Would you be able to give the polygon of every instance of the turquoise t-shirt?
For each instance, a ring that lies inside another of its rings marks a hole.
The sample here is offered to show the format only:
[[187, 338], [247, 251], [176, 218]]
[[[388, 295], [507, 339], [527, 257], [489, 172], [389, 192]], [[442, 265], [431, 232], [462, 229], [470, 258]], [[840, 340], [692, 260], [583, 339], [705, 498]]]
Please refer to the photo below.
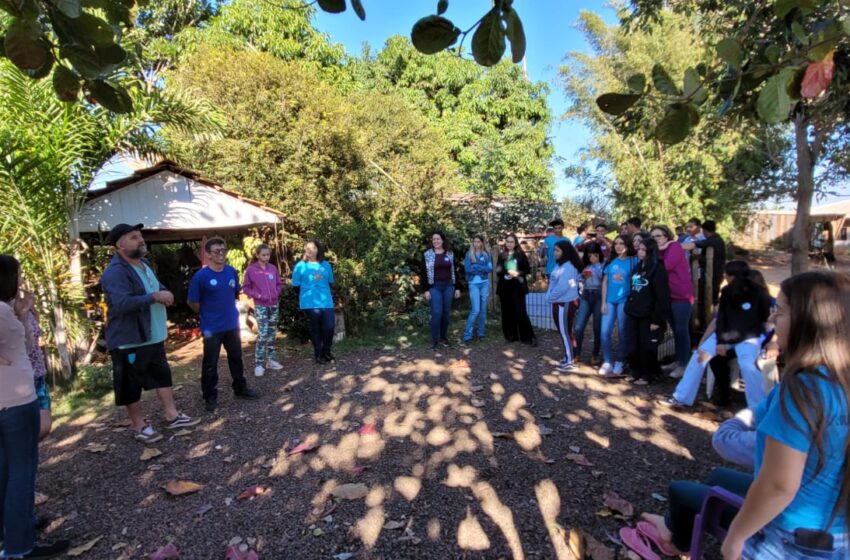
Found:
[[296, 266], [292, 275], [292, 287], [300, 287], [299, 305], [301, 309], [332, 309], [334, 305], [330, 287], [334, 281], [332, 267], [326, 260], [320, 263], [300, 261]]
[[[119, 347], [122, 349], [134, 348], [164, 341], [167, 337], [167, 314], [165, 305], [158, 303], [154, 303], [150, 305], [151, 321], [151, 339], [142, 343], [123, 345]], [[137, 267], [133, 265], [133, 268], [141, 280], [147, 293], [150, 294], [159, 291], [160, 284], [153, 271], [147, 265], [143, 263], [143, 267]]]
[[552, 236], [544, 238], [544, 244], [546, 247], [547, 255], [546, 274], [550, 276], [552, 272], [556, 267], [557, 263], [554, 254], [555, 244], [560, 241], [565, 241], [570, 242], [569, 238]]
[[[800, 487], [792, 502], [772, 522], [785, 531], [793, 531], [798, 528], [829, 531], [834, 534], [845, 533], [845, 507], [840, 508], [830, 527], [826, 526], [840, 491], [844, 472], [844, 448], [850, 433], [850, 421], [848, 417], [848, 404], [840, 387], [821, 376], [803, 373], [804, 384], [822, 399], [827, 426], [824, 435], [824, 463], [821, 472], [815, 476], [818, 459], [818, 452], [811, 433], [800, 410], [795, 406], [789, 392], [782, 391], [783, 383], [778, 384], [755, 410], [756, 440], [755, 473], [759, 473], [764, 456], [766, 436], [808, 455]], [[783, 407], [788, 411], [789, 419], [783, 412]]]
[[606, 303], [623, 303], [627, 300], [630, 289], [630, 284], [632, 273], [638, 263], [638, 257], [632, 257], [620, 258], [618, 257], [606, 265], [604, 269], [604, 273], [607, 277], [607, 286]]

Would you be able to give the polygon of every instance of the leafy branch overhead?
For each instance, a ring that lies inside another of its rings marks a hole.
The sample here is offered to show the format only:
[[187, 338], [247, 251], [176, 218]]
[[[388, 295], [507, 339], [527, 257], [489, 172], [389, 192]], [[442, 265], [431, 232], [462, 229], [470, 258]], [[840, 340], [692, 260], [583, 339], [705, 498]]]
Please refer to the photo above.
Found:
[[[649, 78], [639, 73], [630, 76], [624, 81], [628, 91], [605, 93], [596, 98], [597, 106], [628, 131], [637, 129], [635, 122], [640, 120], [643, 129], [651, 131], [651, 136], [663, 143], [675, 144], [684, 140], [699, 123], [701, 112], [757, 118], [766, 123], [777, 123], [789, 120], [795, 110], [804, 109], [818, 111], [847, 96], [850, 79], [850, 3], [844, 0], [738, 0], [721, 9], [713, 2], [697, 2], [698, 7], [714, 21], [719, 22], [712, 63], [686, 69], [680, 79], [674, 79], [661, 63], [655, 64]], [[644, 21], [652, 19], [652, 10], [657, 8], [653, 0], [635, 2]], [[653, 106], [657, 111], [646, 111]]]

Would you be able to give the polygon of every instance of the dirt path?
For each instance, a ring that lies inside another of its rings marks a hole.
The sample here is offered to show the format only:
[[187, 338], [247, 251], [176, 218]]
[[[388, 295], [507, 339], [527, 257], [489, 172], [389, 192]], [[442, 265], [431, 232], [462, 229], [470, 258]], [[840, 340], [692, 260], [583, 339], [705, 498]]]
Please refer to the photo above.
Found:
[[[717, 417], [709, 411], [680, 415], [652, 403], [653, 395], [672, 390], [671, 382], [646, 390], [599, 379], [589, 369], [565, 375], [554, 370], [557, 339], [546, 333], [539, 348], [497, 343], [438, 352], [418, 348], [391, 352], [361, 351], [342, 356], [334, 367], [318, 367], [300, 357], [288, 359], [285, 372], [250, 380], [264, 395], [258, 402], [233, 401], [224, 372], [220, 408], [215, 414], [203, 413], [197, 382], [186, 383], [177, 393], [180, 408], [205, 420], [188, 434], [154, 444], [163, 454], [146, 462], [139, 459], [143, 449], [122, 427], [123, 413], [87, 414], [62, 425], [44, 445], [38, 487], [49, 499], [38, 512], [54, 519], [47, 535], [73, 539], [75, 546], [101, 537], [82, 559], [148, 558], [155, 549], [173, 541], [183, 560], [224, 558], [227, 546], [237, 538], [257, 549], [261, 559], [283, 559], [378, 558], [566, 558], [563, 531], [579, 527], [607, 544], [623, 522], [603, 512], [603, 492], [612, 489], [635, 506], [635, 512], [664, 509], [653, 493], [663, 497], [670, 478], [701, 478], [720, 461], [709, 446]], [[188, 480], [204, 485], [200, 492], [170, 497], [160, 486], [170, 480]], [[365, 497], [336, 501], [331, 494], [342, 484], [365, 484]], [[201, 352], [196, 343], [171, 354], [175, 364], [198, 361]], [[236, 497], [254, 484], [269, 487], [267, 492], [248, 501]], [[301, 441], [319, 445], [311, 452], [287, 455]], [[583, 466], [566, 459], [569, 453], [581, 455], [593, 466]], [[148, 398], [144, 404], [156, 424], [158, 410]]]

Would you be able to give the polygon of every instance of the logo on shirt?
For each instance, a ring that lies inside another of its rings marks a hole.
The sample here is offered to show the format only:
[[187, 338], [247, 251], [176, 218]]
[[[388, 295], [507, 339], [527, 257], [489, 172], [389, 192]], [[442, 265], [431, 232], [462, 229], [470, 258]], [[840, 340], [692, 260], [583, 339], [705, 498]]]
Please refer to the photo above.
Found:
[[634, 275], [632, 278], [632, 291], [638, 293], [645, 287], [649, 285], [648, 279], [642, 277], [639, 275]]
[[273, 276], [270, 272], [268, 275], [267, 273], [267, 276], [269, 280], [273, 280]]
[[234, 288], [235, 288], [236, 282], [234, 279], [231, 279], [228, 283], [229, 287]]
[[748, 302], [744, 302], [741, 306], [744, 311], [749, 311], [752, 307], [752, 305]]
[[217, 286], [218, 283], [216, 279], [215, 280], [214, 278], [210, 280], [210, 285], [213, 286]]

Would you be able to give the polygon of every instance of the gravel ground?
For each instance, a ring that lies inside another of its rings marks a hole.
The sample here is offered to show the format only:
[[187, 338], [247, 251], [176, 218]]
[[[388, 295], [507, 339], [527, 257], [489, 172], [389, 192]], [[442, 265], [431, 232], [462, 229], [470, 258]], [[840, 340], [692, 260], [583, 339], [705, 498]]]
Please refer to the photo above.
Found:
[[[571, 529], [582, 529], [613, 550], [620, 548], [610, 539], [625, 522], [603, 506], [603, 494], [611, 489], [640, 510], [663, 511], [667, 482], [672, 478], [703, 478], [719, 461], [709, 444], [720, 414], [705, 407], [689, 414], [672, 411], [653, 403], [654, 398], [672, 391], [672, 381], [642, 389], [598, 378], [589, 366], [568, 375], [555, 371], [558, 339], [547, 332], [538, 348], [491, 342], [436, 352], [422, 348], [388, 351], [362, 350], [342, 355], [332, 367], [316, 366], [302, 356], [288, 357], [285, 370], [249, 380], [264, 396], [255, 402], [233, 400], [224, 363], [218, 412], [204, 413], [197, 380], [183, 384], [176, 394], [179, 408], [204, 421], [184, 435], [170, 435], [152, 446], [163, 453], [145, 462], [139, 459], [145, 447], [129, 437], [123, 411], [87, 412], [61, 425], [44, 444], [37, 489], [48, 497], [37, 512], [52, 519], [46, 536], [72, 539], [74, 547], [97, 541], [79, 557], [88, 559], [145, 558], [170, 542], [180, 551], [180, 559], [222, 559], [232, 543], [230, 558], [250, 558], [238, 545], [251, 546], [263, 559], [570, 558], [565, 537]], [[203, 486], [199, 491], [174, 497], [160, 487], [170, 480], [192, 481]], [[199, 364], [201, 350], [197, 341], [172, 352], [172, 360]], [[145, 409], [156, 426], [162, 422], [154, 395], [145, 395]], [[261, 494], [246, 500], [237, 496], [257, 484]], [[289, 454], [301, 443], [317, 447], [303, 453]], [[252, 355], [246, 346], [246, 371], [253, 372]], [[355, 499], [334, 498], [335, 492]]]

